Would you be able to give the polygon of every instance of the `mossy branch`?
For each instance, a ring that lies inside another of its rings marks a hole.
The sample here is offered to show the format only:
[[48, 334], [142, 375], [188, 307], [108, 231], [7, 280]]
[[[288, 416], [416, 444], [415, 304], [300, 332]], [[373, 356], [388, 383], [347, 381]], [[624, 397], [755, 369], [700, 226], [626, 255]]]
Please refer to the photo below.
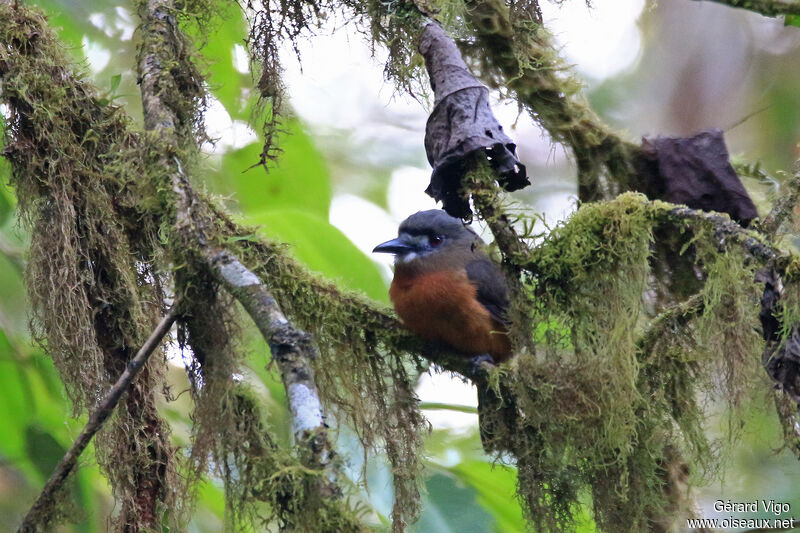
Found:
[[775, 17], [784, 15], [800, 15], [800, 2], [796, 0], [692, 0], [695, 1], [710, 1], [716, 3], [727, 5], [731, 7], [744, 9], [770, 17]]
[[178, 314], [179, 305], [174, 305], [162, 319], [136, 354], [130, 361], [124, 371], [91, 414], [87, 423], [71, 447], [60, 460], [35, 502], [24, 518], [17, 533], [35, 533], [45, 530], [51, 526], [50, 519], [51, 507], [56, 505], [54, 498], [75, 467], [78, 459], [91, 440], [111, 415], [119, 402], [151, 355], [159, 346], [163, 338], [172, 326]]
[[292, 416], [292, 424], [296, 446], [300, 448], [304, 466], [322, 472], [314, 489], [320, 501], [341, 497], [342, 492], [337, 484], [338, 472], [333, 461], [334, 452], [327, 430], [312, 367], [310, 362], [316, 355], [309, 335], [293, 328], [280, 309], [276, 301], [255, 274], [246, 267], [230, 252], [219, 249], [206, 249], [204, 255], [216, 278], [244, 307], [268, 343], [273, 358], [277, 363], [286, 392]]
[[186, 101], [176, 93], [179, 87], [175, 81], [171, 70], [164, 68], [168, 60], [175, 58], [174, 51], [183, 38], [174, 16], [175, 7], [170, 0], [147, 0], [140, 8], [143, 22], [144, 43], [141, 50], [139, 66], [146, 127], [160, 134], [165, 146], [162, 150], [163, 169], [169, 178], [176, 206], [175, 229], [179, 242], [190, 250], [195, 249], [207, 268], [251, 316], [271, 348], [273, 359], [277, 361], [292, 413], [295, 443], [302, 465], [313, 471], [322, 471], [311, 488], [312, 500], [320, 506], [342, 497], [342, 491], [337, 484], [338, 476], [332, 444], [328, 435], [310, 362], [313, 352], [310, 336], [294, 329], [279, 309], [277, 303], [258, 278], [231, 253], [211, 246], [214, 235], [214, 222], [197, 198], [189, 183], [179, 156], [171, 146], [191, 146], [186, 131], [176, 127], [182, 120], [173, 103]]
[[[643, 195], [635, 193], [625, 193], [614, 200], [600, 204], [593, 204], [587, 208], [611, 212], [621, 209], [631, 209], [640, 210], [655, 223], [665, 223], [673, 226], [680, 230], [702, 228], [710, 231], [716, 247], [720, 249], [728, 249], [736, 247], [760, 264], [774, 266], [780, 273], [784, 273], [794, 259], [792, 255], [770, 244], [762, 234], [754, 230], [745, 229], [724, 214], [702, 211], [661, 201], [650, 201]], [[527, 261], [521, 263], [521, 267], [533, 273], [540, 272], [537, 263], [539, 256], [547, 251], [547, 247], [541, 247], [532, 250]]]
[[[47, 27], [41, 11], [13, 2], [0, 1], [0, 76], [2, 83], [0, 97], [9, 112], [3, 154], [10, 162], [22, 220], [31, 228], [31, 246], [27, 270], [28, 291], [32, 305], [34, 337], [44, 342], [77, 412], [92, 408], [110, 384], [111, 377], [121, 374], [154, 325], [164, 295], [156, 284], [142, 283], [142, 278], [155, 275], [151, 271], [154, 231], [144, 220], [138, 218], [135, 232], [125, 222], [131, 210], [130, 186], [139, 167], [134, 161], [129, 120], [117, 106], [100, 104], [99, 93], [72, 69], [64, 47]], [[120, 529], [132, 524], [151, 529], [175, 521], [161, 510], [181, 508], [176, 488], [176, 461], [169, 440], [169, 427], [160, 417], [156, 408], [157, 385], [163, 377], [164, 360], [151, 360], [123, 400], [119, 416], [111, 419], [97, 436], [97, 460], [109, 479], [119, 506], [113, 522]]]
[[[513, 91], [517, 99], [548, 132], [554, 140], [570, 148], [574, 155], [578, 169], [578, 196], [581, 201], [588, 202], [611, 198], [618, 192], [631, 189], [636, 181], [634, 162], [640, 148], [623, 139], [601, 122], [578, 93], [575, 83], [558, 75], [567, 69], [548, 41], [548, 35], [536, 20], [513, 18], [507, 4], [499, 0], [466, 0], [466, 19], [474, 30], [478, 47], [466, 51], [480, 66], [480, 76], [492, 85]], [[603, 181], [604, 176], [612, 181]]]

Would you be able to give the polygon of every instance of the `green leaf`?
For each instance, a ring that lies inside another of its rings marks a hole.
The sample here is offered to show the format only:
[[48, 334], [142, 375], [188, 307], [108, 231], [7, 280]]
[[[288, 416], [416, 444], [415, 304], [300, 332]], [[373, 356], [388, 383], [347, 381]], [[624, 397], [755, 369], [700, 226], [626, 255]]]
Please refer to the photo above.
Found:
[[113, 97], [120, 84], [122, 76], [121, 74], [117, 74], [111, 77], [109, 92], [109, 95]]
[[473, 414], [477, 414], [477, 408], [472, 406], [466, 405], [431, 402], [419, 402], [419, 408], [423, 410], [445, 410]]
[[241, 149], [226, 153], [222, 159], [222, 168], [223, 178], [232, 184], [241, 208], [245, 214], [258, 212], [272, 208], [299, 208], [327, 218], [332, 194], [328, 170], [324, 160], [298, 122], [292, 121], [285, 124], [286, 133], [281, 135], [280, 144], [282, 151], [276, 163], [270, 165], [269, 173], [259, 166], [253, 167], [258, 162], [262, 147], [261, 143], [253, 143]]
[[24, 433], [31, 407], [30, 402], [31, 395], [28, 381], [23, 368], [13, 360], [16, 356], [2, 331], [0, 331], [0, 410], [3, 414], [3, 422], [0, 426], [0, 456], [8, 458], [13, 462], [19, 461], [25, 455], [25, 444]]
[[28, 455], [32, 462], [43, 479], [48, 479], [53, 472], [57, 464], [66, 452], [66, 448], [59, 443], [48, 431], [42, 428], [37, 424], [31, 424], [26, 427], [25, 434], [26, 438]]
[[516, 469], [477, 460], [468, 460], [455, 465], [449, 470], [462, 481], [475, 489], [478, 494], [477, 500], [480, 505], [493, 516], [497, 524], [496, 531], [513, 533], [526, 530], [526, 524], [516, 494], [517, 473]]
[[250, 215], [246, 222], [262, 225], [261, 231], [268, 237], [274, 240], [291, 244], [291, 252], [300, 261], [313, 270], [349, 289], [360, 290], [372, 298], [381, 301], [387, 301], [387, 290], [376, 264], [369, 259], [342, 233], [324, 218], [305, 211], [290, 209], [277, 209]]
[[237, 44], [244, 45], [243, 39], [247, 34], [247, 26], [243, 16], [243, 12], [235, 2], [220, 2], [215, 7], [219, 16], [214, 19], [210, 34], [197, 37], [196, 41], [204, 43], [200, 51], [201, 55], [206, 59], [209, 85], [212, 93], [223, 105], [232, 119], [245, 120], [249, 119], [250, 111], [243, 98], [244, 91], [252, 87], [252, 80], [250, 75], [239, 72], [236, 68], [234, 60], [234, 46]]
[[[10, 165], [4, 158], [0, 158], [0, 226], [4, 226], [9, 220], [14, 212], [15, 206], [15, 197], [8, 184], [10, 177]], [[0, 133], [2, 133], [2, 127], [0, 127]]]
[[420, 532], [454, 533], [484, 533], [493, 530], [494, 518], [479, 503], [476, 499], [477, 493], [472, 487], [466, 486], [451, 475], [441, 471], [429, 477], [426, 481], [427, 494], [424, 499], [423, 511], [418, 522], [414, 525], [413, 530]]
[[786, 15], [785, 18], [784, 22], [785, 26], [793, 26], [800, 27], [800, 15]]
[[21, 268], [5, 255], [0, 254], [0, 310], [4, 315], [5, 319], [3, 325], [9, 329], [8, 334], [14, 337], [15, 333], [26, 331], [28, 321], [24, 311], [28, 308], [27, 296], [22, 276]]

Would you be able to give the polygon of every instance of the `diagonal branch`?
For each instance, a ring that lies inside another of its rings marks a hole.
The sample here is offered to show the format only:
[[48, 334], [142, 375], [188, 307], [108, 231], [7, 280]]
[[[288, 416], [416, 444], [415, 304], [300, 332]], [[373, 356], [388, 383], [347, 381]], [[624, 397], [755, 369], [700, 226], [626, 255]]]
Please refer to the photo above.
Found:
[[244, 307], [268, 343], [273, 359], [277, 362], [292, 414], [292, 425], [296, 445], [304, 447], [305, 466], [324, 471], [323, 475], [318, 477], [317, 492], [321, 497], [341, 496], [341, 490], [336, 484], [337, 472], [332, 460], [334, 453], [328, 434], [310, 360], [317, 356], [309, 335], [304, 332], [294, 329], [280, 309], [276, 301], [256, 275], [246, 267], [229, 251], [207, 248], [204, 255], [215, 277]]
[[171, 44], [181, 39], [174, 15], [175, 9], [170, 0], [148, 0], [142, 9], [143, 29], [147, 34], [140, 58], [141, 87], [146, 126], [161, 135], [165, 142], [161, 157], [163, 167], [169, 178], [177, 209], [174, 225], [179, 238], [190, 250], [194, 248], [209, 271], [244, 307], [268, 343], [284, 384], [292, 413], [294, 434], [301, 461], [305, 467], [322, 472], [312, 489], [319, 501], [342, 496], [338, 483], [332, 443], [328, 435], [310, 361], [314, 354], [310, 336], [293, 328], [259, 278], [230, 252], [210, 245], [214, 232], [213, 212], [196, 196], [184, 171], [179, 152], [171, 153], [170, 147], [191, 145], [186, 137], [181, 138], [181, 119], [162, 87], [177, 87], [169, 70], [164, 68], [170, 48], [161, 41]]
[[150, 356], [158, 347], [162, 339], [167, 333], [178, 316], [178, 305], [173, 305], [169, 312], [165, 315], [135, 356], [131, 359], [123, 373], [91, 414], [87, 423], [71, 447], [61, 459], [33, 505], [24, 518], [17, 533], [33, 533], [44, 530], [49, 509], [54, 505], [54, 497], [75, 467], [77, 460], [95, 434], [99, 431]]

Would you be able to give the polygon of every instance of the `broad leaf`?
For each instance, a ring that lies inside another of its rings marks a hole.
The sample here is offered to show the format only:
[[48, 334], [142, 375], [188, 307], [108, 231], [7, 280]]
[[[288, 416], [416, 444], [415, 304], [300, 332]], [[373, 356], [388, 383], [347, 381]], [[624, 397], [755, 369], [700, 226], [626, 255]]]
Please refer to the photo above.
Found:
[[277, 209], [248, 216], [246, 221], [262, 226], [261, 230], [268, 238], [290, 244], [292, 254], [309, 268], [338, 283], [347, 288], [364, 292], [371, 298], [381, 301], [387, 301], [387, 289], [376, 265], [370, 260], [342, 233], [325, 219], [307, 212], [293, 209]]
[[229, 181], [243, 212], [247, 214], [274, 208], [298, 208], [327, 218], [331, 197], [331, 190], [329, 174], [324, 160], [314, 147], [311, 141], [297, 121], [285, 124], [286, 133], [281, 135], [280, 147], [282, 151], [276, 163], [271, 163], [268, 172], [259, 166], [252, 166], [258, 163], [262, 147], [260, 143], [253, 143], [241, 149], [228, 152], [222, 157], [222, 167], [223, 179]]

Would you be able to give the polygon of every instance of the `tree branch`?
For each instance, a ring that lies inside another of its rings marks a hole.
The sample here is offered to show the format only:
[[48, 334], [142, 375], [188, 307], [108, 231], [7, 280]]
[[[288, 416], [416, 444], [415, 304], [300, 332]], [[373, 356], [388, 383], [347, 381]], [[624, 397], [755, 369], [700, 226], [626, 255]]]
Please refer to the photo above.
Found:
[[[273, 357], [277, 362], [290, 405], [295, 441], [303, 465], [311, 469], [324, 471], [313, 488], [319, 501], [341, 497], [342, 491], [338, 486], [333, 447], [328, 435], [310, 361], [314, 354], [310, 336], [293, 328], [280, 310], [275, 300], [255, 274], [248, 269], [231, 252], [213, 247], [210, 243], [213, 238], [213, 213], [195, 194], [184, 171], [179, 155], [171, 155], [167, 147], [162, 152], [163, 167], [168, 174], [177, 205], [175, 228], [182, 241], [189, 247], [197, 249], [205, 265], [214, 276], [244, 307], [268, 343]], [[174, 87], [171, 72], [163, 67], [166, 58], [161, 57], [170, 46], [182, 39], [173, 13], [175, 9], [170, 0], [147, 0], [143, 10], [144, 29], [147, 33], [145, 41], [153, 44], [144, 47], [140, 59], [141, 87], [146, 127], [160, 133], [166, 141], [166, 146], [189, 145], [189, 140], [176, 138], [181, 119], [163, 87]]]
[[162, 339], [168, 332], [178, 315], [178, 305], [173, 305], [169, 312], [165, 315], [127, 366], [123, 373], [91, 414], [87, 423], [71, 447], [61, 459], [33, 505], [24, 518], [17, 533], [35, 533], [50, 527], [42, 520], [47, 518], [49, 509], [54, 505], [54, 497], [73, 470], [79, 457], [96, 433], [101, 428], [150, 356], [158, 347]]
[[786, 0], [692, 0], [695, 1], [707, 1], [727, 5], [731, 7], [745, 9], [769, 17], [775, 17], [783, 15], [800, 15], [800, 1], [792, 0], [784, 1]]
[[246, 267], [230, 252], [220, 249], [207, 249], [204, 255], [216, 278], [243, 306], [269, 344], [272, 357], [277, 363], [286, 392], [292, 416], [292, 425], [296, 445], [305, 448], [305, 466], [324, 470], [324, 475], [319, 477], [318, 492], [322, 497], [341, 496], [341, 491], [336, 483], [337, 472], [332, 461], [333, 449], [327, 430], [310, 360], [316, 357], [310, 336], [304, 332], [295, 330], [281, 311], [276, 301], [256, 275]]
[[[736, 246], [759, 263], [764, 265], [771, 264], [782, 274], [794, 256], [769, 244], [761, 233], [744, 228], [723, 214], [698, 210], [661, 201], [650, 201], [643, 194], [627, 193], [614, 200], [601, 204], [612, 210], [616, 204], [630, 204], [632, 199], [637, 207], [645, 210], [649, 217], [654, 221], [673, 224], [679, 229], [701, 227], [711, 230], [717, 245], [722, 248]], [[539, 248], [531, 250], [528, 261], [522, 263], [521, 267], [533, 273], [537, 272], [536, 262]]]

